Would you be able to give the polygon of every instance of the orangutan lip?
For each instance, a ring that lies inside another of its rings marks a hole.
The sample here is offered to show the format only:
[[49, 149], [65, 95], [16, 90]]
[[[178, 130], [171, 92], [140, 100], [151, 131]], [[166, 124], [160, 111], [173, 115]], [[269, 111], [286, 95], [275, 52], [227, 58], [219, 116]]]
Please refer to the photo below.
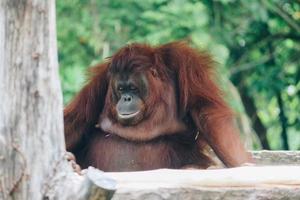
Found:
[[128, 119], [133, 117], [140, 113], [140, 111], [136, 111], [138, 112], [130, 113], [126, 113], [120, 114], [118, 113], [119, 118], [124, 119]]

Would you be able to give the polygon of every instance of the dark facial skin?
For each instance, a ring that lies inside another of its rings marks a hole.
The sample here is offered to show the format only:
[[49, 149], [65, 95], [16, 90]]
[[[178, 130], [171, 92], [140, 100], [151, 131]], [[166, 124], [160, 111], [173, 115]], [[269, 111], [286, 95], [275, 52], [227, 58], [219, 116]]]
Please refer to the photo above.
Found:
[[134, 125], [138, 123], [143, 119], [145, 108], [144, 102], [148, 92], [147, 90], [148, 82], [146, 78], [143, 74], [137, 73], [134, 74], [130, 73], [121, 73], [123, 74], [118, 74], [114, 77], [113, 82], [113, 100], [115, 104], [116, 118], [121, 125], [127, 126]]

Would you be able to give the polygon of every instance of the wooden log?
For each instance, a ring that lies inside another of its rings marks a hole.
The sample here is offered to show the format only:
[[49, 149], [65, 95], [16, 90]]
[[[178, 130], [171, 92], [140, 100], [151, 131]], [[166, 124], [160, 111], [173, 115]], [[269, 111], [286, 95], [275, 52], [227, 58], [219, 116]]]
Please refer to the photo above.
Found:
[[[226, 199], [230, 200], [239, 199], [300, 199], [300, 166], [270, 166], [258, 167], [252, 166], [250, 167], [242, 167], [226, 169], [204, 170], [179, 170], [163, 169], [150, 171], [136, 172], [125, 172], [105, 173], [93, 168], [89, 168], [86, 173], [93, 183], [107, 182], [111, 178], [110, 182], [116, 181], [115, 192], [112, 199], [191, 199]], [[93, 176], [88, 175], [93, 173]]]
[[265, 151], [253, 151], [252, 154], [255, 160], [257, 165], [300, 165], [300, 151], [267, 151], [263, 150]]

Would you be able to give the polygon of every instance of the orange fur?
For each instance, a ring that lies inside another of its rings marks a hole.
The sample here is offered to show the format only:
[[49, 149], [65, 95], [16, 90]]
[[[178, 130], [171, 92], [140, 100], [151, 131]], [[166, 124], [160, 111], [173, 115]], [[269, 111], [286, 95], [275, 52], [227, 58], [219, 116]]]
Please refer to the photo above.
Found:
[[[210, 145], [220, 159], [229, 167], [236, 166], [253, 160], [244, 148], [232, 121], [233, 117], [231, 110], [224, 101], [221, 92], [214, 82], [213, 60], [205, 52], [199, 52], [189, 47], [185, 43], [175, 42], [156, 47], [140, 44], [131, 44], [121, 49], [105, 63], [97, 66], [93, 69], [91, 79], [70, 104], [64, 109], [65, 129], [65, 134], [67, 150], [74, 152], [78, 159], [80, 164], [84, 166], [93, 165], [103, 170], [110, 171], [138, 170], [153, 169], [162, 167], [177, 168], [187, 165], [198, 165], [205, 168], [213, 163], [205, 154], [205, 144]], [[144, 73], [148, 80], [150, 93], [145, 101], [145, 113], [143, 120], [135, 126], [123, 126], [114, 119], [115, 112], [111, 97], [112, 93], [111, 83], [113, 75], [124, 71], [135, 73]], [[200, 135], [195, 142], [196, 133], [200, 131]], [[148, 162], [144, 160], [145, 156], [151, 158]], [[131, 164], [131, 160], [136, 164]]]

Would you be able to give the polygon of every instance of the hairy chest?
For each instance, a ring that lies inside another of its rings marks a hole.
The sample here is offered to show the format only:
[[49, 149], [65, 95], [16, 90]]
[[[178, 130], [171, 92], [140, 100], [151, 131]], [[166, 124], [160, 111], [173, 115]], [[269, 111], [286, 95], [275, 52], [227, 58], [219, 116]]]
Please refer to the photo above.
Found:
[[76, 155], [79, 163], [84, 167], [93, 166], [104, 171], [129, 171], [148, 170], [162, 168], [180, 168], [184, 166], [197, 163], [199, 158], [198, 151], [195, 150], [195, 142], [179, 137], [165, 137], [146, 142], [132, 142], [110, 134], [94, 134], [89, 141], [87, 145], [86, 151], [82, 151], [81, 155]]

